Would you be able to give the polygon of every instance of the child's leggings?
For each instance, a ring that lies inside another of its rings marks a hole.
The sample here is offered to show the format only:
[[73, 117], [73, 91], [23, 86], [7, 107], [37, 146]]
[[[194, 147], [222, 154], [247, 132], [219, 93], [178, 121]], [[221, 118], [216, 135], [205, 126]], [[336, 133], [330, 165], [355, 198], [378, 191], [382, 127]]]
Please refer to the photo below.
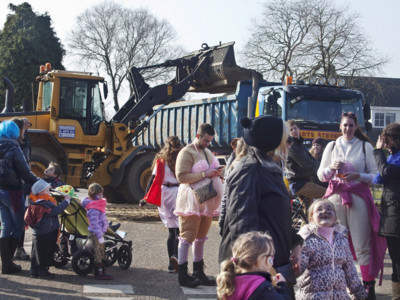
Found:
[[99, 243], [97, 236], [94, 233], [90, 232], [89, 235], [89, 237], [93, 244], [94, 254], [94, 263], [97, 264], [102, 264], [105, 260], [105, 248], [104, 243]]

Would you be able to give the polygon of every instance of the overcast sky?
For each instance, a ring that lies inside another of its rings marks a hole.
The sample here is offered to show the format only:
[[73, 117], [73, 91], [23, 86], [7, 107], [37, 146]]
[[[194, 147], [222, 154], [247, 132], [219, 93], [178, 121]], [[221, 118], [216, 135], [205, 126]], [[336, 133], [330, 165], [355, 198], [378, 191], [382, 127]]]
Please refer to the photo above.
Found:
[[[168, 20], [177, 32], [177, 43], [189, 51], [200, 49], [202, 43], [206, 42], [210, 45], [214, 45], [220, 42], [226, 42], [235, 41], [237, 50], [244, 46], [252, 21], [259, 16], [265, 1], [254, 0], [117, 0], [115, 2], [132, 9], [141, 8], [147, 8], [157, 17]], [[379, 1], [373, 0], [333, 0], [340, 5], [349, 5], [351, 11], [360, 15], [361, 19], [360, 25], [381, 55], [388, 57], [390, 61], [379, 76], [400, 78], [400, 38], [398, 32], [400, 28], [400, 19], [398, 15], [400, 11], [400, 0], [383, 0]], [[62, 43], [66, 46], [66, 39], [70, 31], [74, 26], [76, 17], [85, 10], [101, 2], [97, 0], [78, 0], [60, 1], [50, 0], [32, 0], [27, 2], [31, 4], [34, 12], [41, 14], [48, 12], [53, 22], [53, 26]], [[9, 2], [17, 5], [26, 1], [20, 1], [0, 0], [0, 28], [2, 28], [9, 12], [8, 7]], [[64, 63], [67, 69], [71, 66], [72, 62], [67, 59]]]

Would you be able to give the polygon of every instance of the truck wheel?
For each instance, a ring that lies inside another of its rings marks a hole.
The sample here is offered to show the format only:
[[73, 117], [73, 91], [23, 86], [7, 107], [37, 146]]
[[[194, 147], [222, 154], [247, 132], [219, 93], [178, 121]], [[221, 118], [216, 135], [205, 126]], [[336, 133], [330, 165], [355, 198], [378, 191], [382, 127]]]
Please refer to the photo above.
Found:
[[31, 153], [31, 159], [30, 163], [31, 165], [31, 169], [34, 174], [39, 177], [43, 177], [44, 170], [47, 169], [48, 166], [51, 161], [55, 161], [55, 162], [59, 163], [54, 156], [54, 155], [47, 151], [41, 148], [35, 147], [33, 147]]
[[114, 188], [110, 186], [104, 186], [104, 196], [107, 200], [108, 202], [113, 203], [122, 203], [127, 202], [127, 201], [123, 195], [118, 191]]
[[146, 187], [149, 180], [152, 172], [151, 167], [155, 154], [153, 153], [145, 153], [140, 155], [130, 163], [125, 173], [123, 184], [121, 187], [125, 198], [128, 203], [137, 203], [143, 198]]

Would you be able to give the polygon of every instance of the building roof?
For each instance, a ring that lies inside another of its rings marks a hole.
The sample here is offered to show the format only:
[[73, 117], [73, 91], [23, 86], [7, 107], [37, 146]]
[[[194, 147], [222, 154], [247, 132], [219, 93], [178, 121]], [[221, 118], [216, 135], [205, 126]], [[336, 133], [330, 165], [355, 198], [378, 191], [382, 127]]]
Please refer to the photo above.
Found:
[[357, 89], [363, 93], [366, 100], [370, 105], [379, 106], [400, 107], [400, 78], [369, 77], [354, 77], [349, 80], [348, 84], [350, 88]]

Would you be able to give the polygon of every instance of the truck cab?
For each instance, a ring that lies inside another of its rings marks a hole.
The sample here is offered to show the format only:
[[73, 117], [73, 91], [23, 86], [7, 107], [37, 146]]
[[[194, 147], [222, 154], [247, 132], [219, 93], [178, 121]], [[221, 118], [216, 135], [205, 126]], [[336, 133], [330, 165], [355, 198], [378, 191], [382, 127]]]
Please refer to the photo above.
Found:
[[333, 86], [298, 83], [264, 87], [259, 89], [255, 115], [269, 114], [280, 117], [284, 120], [295, 120], [299, 126], [301, 135], [305, 141], [305, 144], [311, 146], [312, 139], [319, 137], [326, 140], [334, 140], [341, 135], [339, 128], [342, 113], [347, 112], [354, 112], [357, 116], [358, 123], [364, 131], [366, 127], [364, 117], [367, 113], [368, 107], [363, 105], [364, 99], [362, 93], [358, 91], [342, 88], [335, 85]]

